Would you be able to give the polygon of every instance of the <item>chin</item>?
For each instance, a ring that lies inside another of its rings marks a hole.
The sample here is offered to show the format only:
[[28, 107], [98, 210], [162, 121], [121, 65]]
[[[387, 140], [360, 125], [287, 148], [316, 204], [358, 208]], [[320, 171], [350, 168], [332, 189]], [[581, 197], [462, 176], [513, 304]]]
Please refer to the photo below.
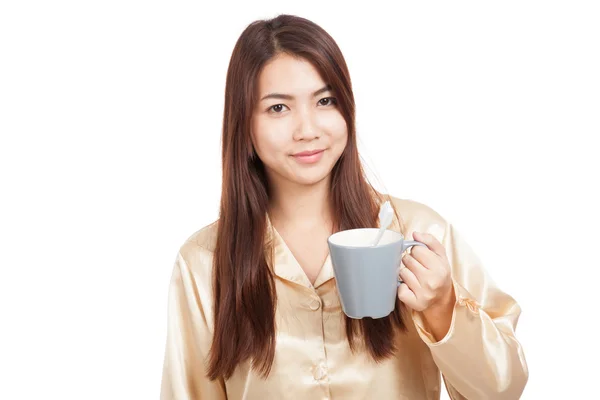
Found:
[[306, 170], [296, 171], [296, 173], [288, 177], [289, 180], [295, 183], [302, 185], [308, 185], [306, 186], [314, 185], [328, 178], [332, 172], [332, 168], [316, 168], [312, 170]]
[[326, 175], [318, 177], [295, 177], [297, 178], [292, 181], [300, 185], [309, 186], [315, 185], [327, 178], [328, 178], [329, 174], [326, 174]]

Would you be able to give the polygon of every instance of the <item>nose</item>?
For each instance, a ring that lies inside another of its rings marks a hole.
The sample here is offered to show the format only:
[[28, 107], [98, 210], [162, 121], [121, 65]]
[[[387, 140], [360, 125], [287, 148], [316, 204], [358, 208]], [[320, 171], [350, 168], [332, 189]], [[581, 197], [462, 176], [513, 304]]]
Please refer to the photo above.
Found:
[[319, 138], [321, 135], [317, 118], [313, 110], [309, 110], [298, 111], [293, 137], [294, 140], [299, 141], [303, 140], [308, 141]]

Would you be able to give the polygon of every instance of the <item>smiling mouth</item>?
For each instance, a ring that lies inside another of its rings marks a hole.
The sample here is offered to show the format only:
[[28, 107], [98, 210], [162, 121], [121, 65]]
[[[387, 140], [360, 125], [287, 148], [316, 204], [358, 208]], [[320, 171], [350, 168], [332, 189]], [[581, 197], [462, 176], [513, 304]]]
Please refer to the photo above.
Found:
[[319, 149], [317, 150], [307, 151], [299, 153], [293, 154], [294, 157], [306, 157], [314, 155], [320, 153], [324, 151], [324, 149]]
[[316, 164], [322, 159], [325, 149], [320, 150], [316, 150], [303, 152], [292, 155], [295, 160], [299, 163], [305, 165]]

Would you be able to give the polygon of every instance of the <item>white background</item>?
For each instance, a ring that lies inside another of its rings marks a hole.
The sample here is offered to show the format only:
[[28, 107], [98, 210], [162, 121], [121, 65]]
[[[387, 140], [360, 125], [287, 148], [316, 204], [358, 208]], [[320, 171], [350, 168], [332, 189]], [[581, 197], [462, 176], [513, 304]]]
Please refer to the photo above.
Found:
[[355, 91], [360, 147], [376, 186], [396, 196], [420, 201], [439, 211], [464, 234], [500, 287], [514, 296], [524, 309], [516, 332], [524, 346], [531, 374], [523, 399], [590, 398], [597, 391], [599, 242], [600, 28], [597, 1], [418, 2], [389, 5], [370, 1], [358, 7], [332, 2], [247, 2], [111, 1], [4, 1], [0, 7], [0, 268], [0, 399], [158, 399], [166, 331], [167, 288], [177, 249], [190, 234], [216, 219], [220, 192], [220, 134], [226, 69], [235, 41], [249, 22], [287, 12], [314, 20], [334, 37], [347, 59]]

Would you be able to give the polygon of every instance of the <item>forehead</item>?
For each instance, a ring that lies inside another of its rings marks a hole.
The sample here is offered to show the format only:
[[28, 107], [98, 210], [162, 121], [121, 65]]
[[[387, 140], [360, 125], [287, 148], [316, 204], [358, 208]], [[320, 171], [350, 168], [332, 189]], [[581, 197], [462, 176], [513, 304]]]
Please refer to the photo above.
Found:
[[258, 88], [260, 96], [273, 92], [279, 92], [298, 95], [311, 94], [316, 90], [322, 87], [325, 83], [319, 72], [310, 62], [305, 59], [296, 57], [286, 54], [279, 54], [269, 61], [264, 67], [259, 76], [258, 83]]

